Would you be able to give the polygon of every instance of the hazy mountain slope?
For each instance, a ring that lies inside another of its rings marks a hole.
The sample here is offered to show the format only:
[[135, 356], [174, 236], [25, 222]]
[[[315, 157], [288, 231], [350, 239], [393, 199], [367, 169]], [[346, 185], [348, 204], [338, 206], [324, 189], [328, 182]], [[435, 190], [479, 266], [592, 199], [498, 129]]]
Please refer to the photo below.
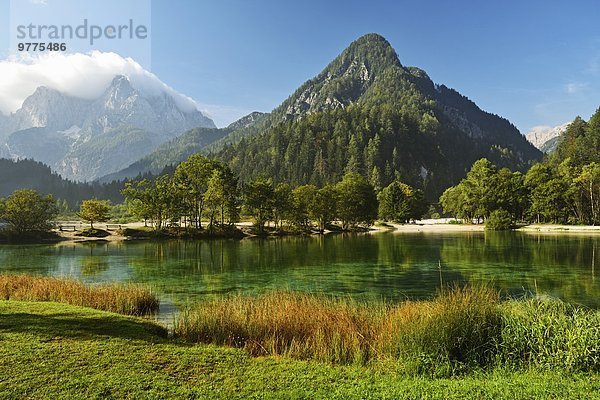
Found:
[[202, 152], [210, 145], [233, 134], [237, 131], [248, 129], [263, 120], [268, 114], [258, 112], [254, 112], [236, 121], [225, 128], [198, 128], [192, 129], [173, 139], [163, 144], [150, 153], [123, 169], [115, 173], [107, 175], [101, 178], [100, 181], [107, 182], [118, 179], [132, 178], [147, 172], [157, 174], [166, 166], [171, 165], [175, 165], [185, 160], [192, 154]]
[[119, 193], [123, 186], [123, 182], [116, 182], [106, 185], [82, 183], [78, 183], [63, 179], [44, 164], [31, 160], [22, 160], [16, 161], [4, 159], [0, 159], [0, 197], [5, 197], [9, 195], [14, 191], [18, 189], [33, 189], [45, 194], [52, 194], [55, 199], [65, 200], [71, 208], [75, 208], [82, 200], [94, 198], [111, 200], [115, 203], [119, 203], [123, 201], [123, 196]]
[[153, 150], [159, 145], [192, 128], [199, 127], [214, 127], [214, 122], [197, 110], [181, 106], [181, 100], [166, 92], [152, 93], [133, 87], [129, 79], [123, 76], [116, 76], [100, 97], [94, 100], [86, 100], [70, 97], [55, 90], [44, 87], [40, 87], [24, 101], [22, 107], [11, 115], [0, 118], [0, 156], [15, 159], [31, 158], [47, 163], [55, 171], [68, 178], [78, 180], [91, 180], [123, 168]]

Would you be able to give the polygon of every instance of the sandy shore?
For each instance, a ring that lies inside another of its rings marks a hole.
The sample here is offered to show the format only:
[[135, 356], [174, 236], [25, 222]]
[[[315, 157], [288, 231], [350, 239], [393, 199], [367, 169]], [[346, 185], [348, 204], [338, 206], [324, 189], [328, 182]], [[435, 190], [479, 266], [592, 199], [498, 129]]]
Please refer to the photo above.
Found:
[[[448, 219], [439, 219], [437, 220], [425, 220], [412, 224], [390, 224], [390, 228], [382, 227], [376, 227], [377, 230], [396, 232], [429, 232], [433, 233], [456, 232], [483, 232], [486, 227], [482, 224], [477, 225], [471, 224], [450, 224]], [[600, 234], [600, 226], [555, 225], [551, 224], [531, 224], [515, 229], [520, 232], [531, 233], [577, 233]]]
[[[483, 232], [486, 227], [482, 224], [478, 225], [470, 224], [451, 224], [449, 219], [437, 219], [433, 220], [424, 220], [409, 224], [397, 224], [389, 223], [385, 225], [379, 225], [371, 227], [370, 233], [390, 232], [395, 233], [449, 233], [472, 232]], [[600, 234], [600, 226], [582, 226], [539, 224], [533, 224], [518, 228], [517, 231], [527, 233], [537, 233], [560, 234], [570, 233], [587, 234]], [[55, 231], [63, 239], [63, 243], [108, 242], [115, 242], [128, 240], [127, 237], [119, 235], [117, 230], [111, 230], [109, 236], [100, 238], [92, 238], [76, 236], [78, 232], [66, 231]], [[123, 224], [122, 228], [139, 228], [145, 225], [142, 223], [134, 223], [130, 224]], [[244, 222], [237, 224], [240, 228], [247, 227], [251, 223]], [[106, 230], [106, 224], [99, 224], [95, 227]], [[76, 225], [79, 231], [87, 227], [84, 225]]]
[[555, 233], [586, 233], [595, 234], [600, 233], [600, 226], [588, 226], [566, 225], [555, 225], [535, 224], [531, 224], [517, 229], [518, 231], [527, 232]]

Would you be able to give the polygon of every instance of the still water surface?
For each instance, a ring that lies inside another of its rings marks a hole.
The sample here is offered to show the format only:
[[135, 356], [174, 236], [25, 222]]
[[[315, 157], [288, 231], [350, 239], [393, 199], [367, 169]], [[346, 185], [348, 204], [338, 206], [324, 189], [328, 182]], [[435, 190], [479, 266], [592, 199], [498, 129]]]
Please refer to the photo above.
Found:
[[442, 283], [491, 282], [507, 294], [516, 296], [534, 293], [556, 297], [595, 308], [600, 308], [600, 280], [598, 268], [600, 253], [600, 236], [566, 234], [543, 235], [520, 233], [429, 233], [387, 233], [265, 239], [154, 242], [144, 241], [117, 243], [41, 245], [0, 245], [0, 272], [31, 273], [54, 276], [72, 276], [87, 282], [117, 281], [142, 283], [151, 286], [160, 294], [162, 316], [171, 315], [181, 304], [208, 296], [232, 292], [256, 293], [275, 288], [281, 288], [348, 296], [359, 299], [381, 299], [396, 301], [408, 298], [425, 298], [433, 295]]

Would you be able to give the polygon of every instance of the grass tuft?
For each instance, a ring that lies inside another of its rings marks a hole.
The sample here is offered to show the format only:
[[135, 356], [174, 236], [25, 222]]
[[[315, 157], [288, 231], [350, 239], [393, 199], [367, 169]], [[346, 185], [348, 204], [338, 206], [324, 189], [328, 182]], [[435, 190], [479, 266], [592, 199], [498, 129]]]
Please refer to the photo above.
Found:
[[253, 355], [278, 355], [343, 364], [393, 363], [406, 372], [440, 377], [458, 375], [478, 370], [492, 370], [498, 367], [556, 369], [580, 372], [600, 370], [600, 313], [547, 300], [526, 300], [502, 302], [498, 292], [486, 286], [454, 287], [440, 292], [434, 299], [426, 301], [408, 301], [394, 306], [381, 303], [365, 303], [316, 295], [287, 292], [274, 292], [256, 296], [233, 295], [208, 300], [185, 310], [174, 323], [174, 335], [190, 341], [243, 348]]
[[385, 314], [385, 306], [369, 306], [348, 300], [340, 300], [327, 297], [283, 291], [270, 293], [256, 297], [237, 295], [209, 300], [183, 312], [176, 322], [174, 328], [174, 335], [198, 342], [226, 345], [245, 349], [254, 355], [283, 355], [300, 359], [314, 359], [327, 362], [340, 363], [363, 363], [374, 357], [376, 349], [372, 347], [379, 322]]
[[140, 316], [155, 313], [159, 307], [158, 297], [148, 289], [134, 285], [112, 284], [106, 284], [90, 286], [73, 279], [54, 278], [25, 275], [0, 275], [0, 299], [4, 300], [57, 302], [86, 307], [128, 315]]

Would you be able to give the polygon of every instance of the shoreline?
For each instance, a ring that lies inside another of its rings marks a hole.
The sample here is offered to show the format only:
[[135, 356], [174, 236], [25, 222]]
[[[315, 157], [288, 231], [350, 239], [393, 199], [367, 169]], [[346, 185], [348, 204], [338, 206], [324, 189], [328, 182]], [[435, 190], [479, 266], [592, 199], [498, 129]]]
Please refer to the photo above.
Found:
[[[385, 232], [397, 234], [410, 233], [429, 233], [433, 234], [485, 232], [485, 224], [450, 224], [446, 218], [438, 220], [425, 220], [415, 223], [405, 224], [387, 223], [387, 225], [375, 225], [363, 232], [372, 234]], [[125, 236], [116, 230], [107, 231], [111, 234], [104, 237], [91, 237], [77, 236], [78, 231], [57, 231], [52, 231], [55, 237], [31, 242], [39, 244], [72, 244], [118, 242], [149, 240], [170, 240], [187, 239], [174, 236], [154, 237], [141, 237]], [[531, 224], [516, 228], [512, 231], [530, 234], [600, 234], [600, 226], [557, 225], [549, 224]], [[244, 236], [218, 237], [207, 237], [187, 238], [193, 240], [203, 240], [225, 238], [238, 239], [260, 237], [244, 232]], [[303, 236], [322, 235], [317, 233], [310, 234], [289, 232], [284, 235], [266, 235], [265, 238], [292, 236]], [[123, 224], [123, 228], [138, 228], [144, 225], [139, 223]], [[248, 223], [243, 222], [235, 225], [241, 231], [245, 231], [248, 227]], [[21, 244], [26, 242], [17, 241], [13, 244]], [[0, 242], [0, 244], [10, 244], [10, 242]], [[325, 234], [338, 233], [326, 231]]]

